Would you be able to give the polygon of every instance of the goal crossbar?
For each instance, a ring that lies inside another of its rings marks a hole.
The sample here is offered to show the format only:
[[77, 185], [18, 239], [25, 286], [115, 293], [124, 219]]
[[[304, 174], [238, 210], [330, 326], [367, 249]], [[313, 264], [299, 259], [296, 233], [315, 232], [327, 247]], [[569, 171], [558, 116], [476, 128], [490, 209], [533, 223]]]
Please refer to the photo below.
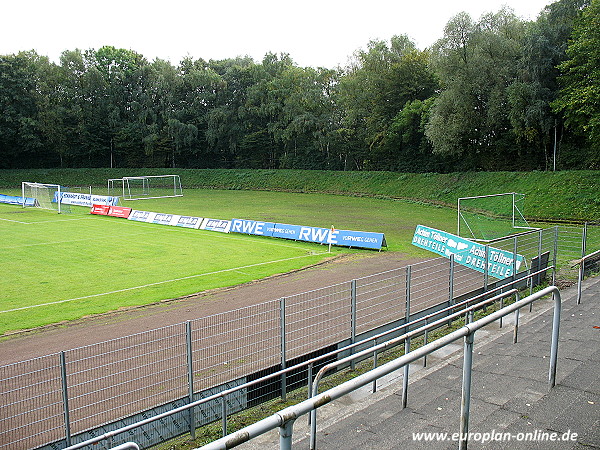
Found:
[[[108, 179], [108, 195], [115, 195], [119, 195], [125, 200], [135, 200], [161, 198], [178, 197], [184, 196], [179, 175], [149, 175], [147, 176], [130, 176], [119, 178]], [[114, 191], [120, 192], [118, 194]]]

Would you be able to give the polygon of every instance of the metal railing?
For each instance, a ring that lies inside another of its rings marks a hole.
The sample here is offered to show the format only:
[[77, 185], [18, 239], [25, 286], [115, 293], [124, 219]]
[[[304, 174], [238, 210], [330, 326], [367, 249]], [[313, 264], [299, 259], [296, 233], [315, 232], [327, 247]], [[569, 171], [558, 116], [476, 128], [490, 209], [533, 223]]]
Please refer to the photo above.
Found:
[[[552, 294], [554, 303], [549, 371], [549, 389], [555, 386], [561, 306], [560, 292], [556, 287], [551, 286], [466, 325], [461, 328], [379, 367], [293, 406], [284, 409], [260, 421], [202, 447], [203, 450], [229, 449], [275, 429], [279, 428], [280, 446], [282, 450], [291, 449], [294, 423], [301, 416], [315, 412], [312, 423], [316, 425], [316, 410], [321, 407], [419, 359], [462, 338], [464, 342], [463, 374], [459, 437], [459, 449], [466, 449], [469, 428], [472, 367], [472, 357], [475, 331], [513, 312], [517, 313], [522, 308], [547, 295]], [[311, 449], [315, 448], [316, 440], [311, 439]]]
[[582, 285], [585, 273], [585, 265], [588, 260], [596, 259], [600, 259], [600, 250], [594, 252], [584, 256], [579, 260], [574, 263], [579, 266], [578, 275], [578, 281], [577, 304], [580, 304], [581, 300], [582, 292]]
[[[374, 353], [393, 347], [405, 340], [405, 345], [410, 346], [410, 338], [420, 335], [424, 335], [424, 344], [427, 344], [427, 332], [450, 322], [464, 315], [467, 323], [472, 320], [474, 311], [485, 308], [497, 302], [503, 307], [503, 299], [513, 296], [519, 298], [518, 290], [505, 285], [494, 288], [447, 307], [438, 310], [408, 322], [347, 346], [311, 359], [300, 364], [288, 367], [250, 382], [225, 390], [213, 395], [141, 421], [117, 429], [68, 447], [67, 450], [73, 450], [96, 444], [145, 425], [185, 411], [190, 411], [205, 404], [218, 400], [221, 406], [222, 414], [222, 427], [223, 435], [227, 435], [227, 398], [266, 381], [280, 378], [303, 367], [307, 368], [307, 382], [309, 395], [316, 395], [316, 390], [325, 373], [335, 367], [343, 366], [361, 359], [365, 356]], [[374, 344], [366, 349], [324, 366], [313, 380], [313, 369], [316, 364], [331, 357], [365, 346], [370, 343]], [[403, 405], [406, 406], [408, 374], [408, 368], [406, 366], [404, 376]], [[551, 271], [554, 267], [549, 267], [540, 271], [529, 274], [526, 278], [533, 278], [543, 272]], [[517, 342], [518, 315], [515, 316], [514, 341]], [[405, 333], [393, 339], [388, 337], [401, 332]], [[387, 336], [388, 340], [378, 345], [378, 341]], [[376, 381], [373, 381], [373, 391], [376, 391]], [[426, 323], [422, 327], [417, 325], [422, 322]], [[502, 328], [502, 317], [499, 324]]]

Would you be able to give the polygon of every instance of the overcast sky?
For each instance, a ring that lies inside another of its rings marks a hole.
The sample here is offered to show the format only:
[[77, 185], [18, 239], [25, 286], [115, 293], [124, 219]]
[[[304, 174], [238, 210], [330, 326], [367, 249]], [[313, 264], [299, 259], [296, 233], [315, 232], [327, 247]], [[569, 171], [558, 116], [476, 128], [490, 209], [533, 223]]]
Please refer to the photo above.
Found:
[[485, 12], [496, 12], [504, 5], [512, 8], [517, 15], [527, 20], [534, 20], [542, 9], [553, 0], [311, 0], [293, 1], [275, 0], [162, 0], [99, 0], [7, 0], [1, 5], [2, 25], [0, 29], [0, 56], [33, 49], [57, 63], [63, 50], [99, 48], [105, 45], [134, 50], [151, 61], [159, 57], [176, 65], [185, 57], [209, 59], [222, 59], [248, 55], [259, 63], [267, 52], [288, 53], [298, 65], [331, 68], [345, 64], [355, 50], [366, 47], [370, 39], [388, 40], [394, 35], [406, 34], [423, 50], [442, 36], [444, 26], [453, 15], [466, 10], [475, 21]]

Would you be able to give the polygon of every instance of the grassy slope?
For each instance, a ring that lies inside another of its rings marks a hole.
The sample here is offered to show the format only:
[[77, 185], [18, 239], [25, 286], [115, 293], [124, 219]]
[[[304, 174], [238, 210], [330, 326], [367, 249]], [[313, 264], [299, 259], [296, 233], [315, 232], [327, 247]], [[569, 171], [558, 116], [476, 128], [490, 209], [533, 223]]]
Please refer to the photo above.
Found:
[[526, 194], [525, 213], [528, 219], [544, 219], [574, 221], [591, 221], [600, 219], [600, 171], [522, 172], [477, 172], [442, 174], [407, 174], [388, 172], [339, 172], [283, 170], [207, 170], [185, 169], [55, 169], [57, 170], [0, 171], [0, 188], [19, 186], [22, 180], [62, 184], [71, 186], [78, 185], [105, 186], [108, 178], [146, 174], [180, 173], [184, 188], [194, 187], [228, 189], [337, 193], [342, 194], [404, 198], [455, 206], [458, 197], [509, 192], [518, 192]]

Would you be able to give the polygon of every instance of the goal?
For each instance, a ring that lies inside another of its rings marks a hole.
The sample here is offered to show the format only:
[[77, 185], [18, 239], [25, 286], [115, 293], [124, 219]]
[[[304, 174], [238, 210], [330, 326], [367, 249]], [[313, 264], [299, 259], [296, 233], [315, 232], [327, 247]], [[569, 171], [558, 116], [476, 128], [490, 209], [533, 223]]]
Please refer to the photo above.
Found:
[[510, 235], [519, 229], [537, 229], [528, 224], [523, 214], [524, 208], [525, 194], [512, 192], [470, 197], [463, 197], [458, 199], [458, 236], [481, 241], [490, 240]]
[[[31, 182], [22, 182], [22, 207], [33, 206], [45, 209], [57, 211], [59, 213], [71, 212], [69, 206], [61, 203], [63, 193], [65, 189], [59, 185], [55, 184], [51, 184]], [[33, 199], [33, 202], [26, 202], [27, 197]]]
[[135, 200], [156, 198], [177, 197], [183, 196], [180, 175], [153, 175], [151, 176], [145, 176], [125, 177], [112, 179], [108, 179], [108, 196], [121, 196], [123, 200]]

